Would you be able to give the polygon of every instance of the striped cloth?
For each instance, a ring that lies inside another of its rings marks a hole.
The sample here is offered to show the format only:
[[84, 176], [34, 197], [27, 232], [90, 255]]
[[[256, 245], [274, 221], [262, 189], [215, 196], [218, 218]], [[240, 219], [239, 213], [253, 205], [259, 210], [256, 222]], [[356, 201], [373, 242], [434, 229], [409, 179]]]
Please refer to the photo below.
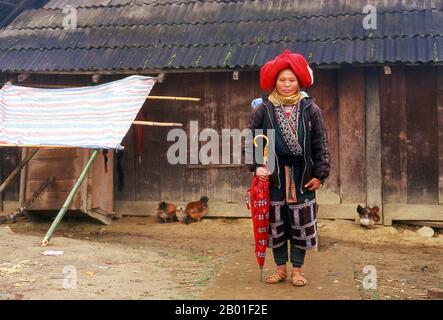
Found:
[[41, 89], [17, 86], [9, 84], [4, 85], [0, 90], [0, 144], [23, 146], [60, 146], [90, 148], [112, 148], [121, 149], [121, 143], [140, 109], [144, 103], [155, 83], [155, 78], [142, 76], [132, 76], [98, 86], [60, 89]]

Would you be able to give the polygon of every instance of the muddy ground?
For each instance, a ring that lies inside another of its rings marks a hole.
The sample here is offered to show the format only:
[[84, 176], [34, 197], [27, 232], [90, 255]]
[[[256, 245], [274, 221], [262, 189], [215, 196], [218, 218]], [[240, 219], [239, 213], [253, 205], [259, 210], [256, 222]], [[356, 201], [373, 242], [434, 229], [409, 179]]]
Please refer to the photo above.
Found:
[[[255, 274], [257, 270], [247, 270], [241, 265], [228, 265], [239, 255], [253, 255], [253, 241], [251, 219], [204, 219], [199, 223], [184, 225], [177, 223], [159, 224], [154, 217], [127, 217], [115, 221], [109, 226], [104, 226], [92, 220], [67, 217], [59, 226], [48, 247], [44, 248], [39, 246], [50, 224], [50, 220], [24, 221], [0, 226], [0, 241], [2, 248], [0, 259], [0, 299], [196, 299], [209, 296], [213, 298], [225, 295], [213, 286], [218, 278], [227, 282], [234, 281], [244, 274]], [[428, 299], [427, 292], [428, 287], [443, 287], [443, 237], [423, 238], [414, 232], [418, 227], [399, 225], [366, 230], [350, 221], [320, 220], [318, 224], [320, 249], [312, 261], [327, 264], [341, 263], [340, 258], [345, 254], [352, 274], [348, 284], [355, 288], [356, 296], [365, 299]], [[365, 290], [362, 284], [364, 276], [363, 269], [366, 265], [374, 265], [377, 271], [377, 290]], [[42, 256], [44, 250], [63, 250], [63, 256]], [[259, 294], [262, 299], [276, 289], [268, 284]], [[222, 278], [222, 271], [228, 267], [231, 277]], [[272, 265], [272, 253], [268, 251], [267, 263]], [[332, 288], [331, 299], [341, 294]], [[309, 285], [300, 290], [313, 290], [313, 285]], [[76, 288], [72, 288], [74, 273], [76, 277]], [[305, 267], [309, 269], [309, 253]], [[319, 288], [329, 284], [315, 284]], [[220, 291], [226, 286], [221, 282]]]

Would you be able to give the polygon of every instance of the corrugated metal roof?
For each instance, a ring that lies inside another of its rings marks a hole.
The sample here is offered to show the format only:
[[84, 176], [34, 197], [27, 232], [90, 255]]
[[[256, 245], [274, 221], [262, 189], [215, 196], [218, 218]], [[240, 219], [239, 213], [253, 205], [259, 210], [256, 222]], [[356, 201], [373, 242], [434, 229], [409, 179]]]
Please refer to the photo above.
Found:
[[322, 1], [248, 0], [227, 1], [217, 0], [76, 0], [78, 28], [74, 30], [62, 29], [63, 7], [70, 4], [71, 0], [52, 0], [42, 9], [25, 11], [6, 28], [0, 31], [0, 71], [54, 71], [187, 68], [224, 68], [257, 67], [286, 48], [303, 53], [312, 64], [365, 63], [418, 63], [441, 62], [443, 53], [443, 0], [421, 1], [396, 0], [392, 1], [374, 0], [377, 10], [377, 30], [365, 30], [362, 25], [363, 18], [362, 9], [367, 1], [326, 0]]
[[[362, 10], [364, 6], [359, 7], [351, 6], [346, 12], [345, 1], [333, 1], [338, 5], [327, 5], [321, 6], [315, 1], [306, 2], [274, 0], [259, 1], [249, 0], [241, 1], [198, 1], [182, 2], [160, 5], [156, 4], [148, 5], [103, 6], [86, 8], [81, 7], [77, 9], [79, 27], [114, 26], [181, 24], [224, 23], [246, 21], [254, 21], [259, 22], [288, 19], [292, 20], [322, 16], [352, 16], [357, 15], [363, 17]], [[37, 28], [62, 28], [65, 15], [61, 9], [51, 9], [29, 10], [21, 14], [19, 18], [12, 22], [8, 27], [15, 29], [26, 28], [30, 29]], [[378, 13], [391, 12], [402, 12], [416, 10], [442, 10], [442, 4], [422, 9], [426, 6], [415, 6], [409, 9], [400, 9], [396, 7], [379, 7]], [[92, 3], [98, 2], [94, 0]]]
[[[208, 24], [203, 29], [201, 25], [190, 24], [184, 25], [150, 25], [118, 27], [94, 27], [79, 28], [75, 30], [53, 29], [8, 29], [0, 33], [0, 50], [11, 49], [55, 49], [80, 48], [85, 49], [98, 48], [167, 46], [209, 46], [235, 44], [243, 45], [248, 44], [257, 44], [277, 42], [290, 42], [347, 40], [373, 38], [422, 37], [438, 33], [439, 26], [443, 26], [443, 15], [442, 11], [414, 11], [402, 13], [384, 13], [377, 16], [380, 27], [369, 34], [362, 28], [354, 28], [362, 20], [362, 16], [317, 17], [309, 19], [290, 19], [269, 21], [264, 29], [258, 29], [256, 21], [216, 24]], [[408, 24], [402, 24], [403, 20], [407, 20]]]

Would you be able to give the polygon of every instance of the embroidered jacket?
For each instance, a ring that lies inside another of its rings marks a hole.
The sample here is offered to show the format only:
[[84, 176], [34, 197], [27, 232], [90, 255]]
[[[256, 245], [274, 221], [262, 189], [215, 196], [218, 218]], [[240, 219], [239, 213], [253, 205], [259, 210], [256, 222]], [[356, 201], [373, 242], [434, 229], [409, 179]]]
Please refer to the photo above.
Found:
[[[302, 194], [305, 190], [304, 185], [314, 177], [318, 179], [323, 183], [330, 173], [330, 155], [329, 151], [326, 126], [325, 127], [321, 110], [314, 102], [314, 98], [310, 97], [304, 97], [300, 103], [300, 114], [305, 131], [305, 142], [303, 145], [303, 153], [304, 161], [302, 179]], [[265, 136], [268, 129], [275, 129], [271, 117], [275, 117], [273, 104], [265, 97], [263, 97], [263, 102], [256, 107], [252, 112], [248, 127], [253, 131], [255, 137], [254, 129], [263, 129]], [[276, 170], [270, 175], [270, 183], [279, 188], [281, 187], [281, 183], [278, 172], [279, 164], [278, 156], [276, 154]], [[254, 149], [251, 156], [254, 160], [252, 164], [248, 164], [249, 170], [255, 172], [256, 167], [260, 165], [255, 162]], [[249, 148], [243, 148], [244, 152], [248, 152]]]

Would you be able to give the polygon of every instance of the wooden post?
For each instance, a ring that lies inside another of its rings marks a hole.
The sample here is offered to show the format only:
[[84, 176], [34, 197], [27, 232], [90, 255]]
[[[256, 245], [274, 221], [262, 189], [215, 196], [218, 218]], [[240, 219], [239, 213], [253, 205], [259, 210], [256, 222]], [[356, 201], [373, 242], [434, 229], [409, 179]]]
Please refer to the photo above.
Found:
[[380, 74], [379, 82], [380, 98], [380, 112], [383, 116], [381, 118], [382, 154], [383, 163], [382, 170], [382, 177], [383, 185], [382, 189], [383, 207], [383, 222], [386, 226], [392, 224], [392, 218], [394, 214], [392, 210], [392, 205], [396, 206], [401, 205], [407, 206], [408, 201], [407, 197], [408, 171], [407, 155], [408, 151], [408, 142], [406, 133], [407, 123], [406, 96], [406, 67], [400, 66], [391, 68], [392, 74], [388, 75], [384, 74]]
[[[26, 192], [26, 182], [27, 172], [28, 166], [25, 166], [22, 170], [21, 172], [19, 190], [19, 206], [20, 206], [24, 205], [26, 196], [25, 194]], [[26, 148], [20, 148], [19, 151], [21, 151], [21, 155], [20, 156], [22, 160], [25, 158], [28, 152], [28, 149]]]
[[443, 67], [438, 67], [437, 74], [438, 79], [437, 82], [437, 114], [438, 120], [437, 118], [438, 126], [438, 155], [439, 177], [439, 204], [443, 204]]
[[371, 206], [377, 205], [380, 209], [382, 220], [383, 218], [382, 195], [382, 179], [381, 156], [381, 137], [380, 114], [379, 72], [379, 69], [375, 67], [370, 67], [365, 69], [365, 99], [366, 121], [366, 170], [367, 192], [367, 205], [373, 207]]
[[54, 231], [58, 225], [61, 221], [68, 209], [71, 204], [74, 197], [81, 185], [84, 180], [88, 175], [88, 173], [91, 168], [94, 161], [98, 154], [99, 150], [94, 150], [92, 155], [88, 162], [67, 198], [63, 206], [57, 215], [50, 228], [46, 234], [42, 242], [41, 246], [43, 247], [47, 246], [52, 235]]

